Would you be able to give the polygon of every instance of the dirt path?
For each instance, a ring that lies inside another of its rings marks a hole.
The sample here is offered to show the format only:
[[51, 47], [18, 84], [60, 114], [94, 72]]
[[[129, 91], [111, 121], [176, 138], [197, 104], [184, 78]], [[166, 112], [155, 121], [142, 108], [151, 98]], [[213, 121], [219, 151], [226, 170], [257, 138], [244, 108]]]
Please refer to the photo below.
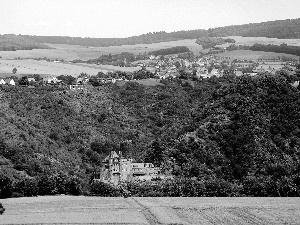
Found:
[[111, 198], [95, 197], [73, 196], [45, 196], [41, 197], [4, 199], [0, 200], [6, 209], [5, 213], [0, 218], [0, 224], [117, 224], [140, 224], [138, 225], [175, 224], [191, 225], [202, 224], [208, 225], [217, 224], [224, 224], [228, 225], [245, 224], [300, 224], [300, 198], [134, 198]]

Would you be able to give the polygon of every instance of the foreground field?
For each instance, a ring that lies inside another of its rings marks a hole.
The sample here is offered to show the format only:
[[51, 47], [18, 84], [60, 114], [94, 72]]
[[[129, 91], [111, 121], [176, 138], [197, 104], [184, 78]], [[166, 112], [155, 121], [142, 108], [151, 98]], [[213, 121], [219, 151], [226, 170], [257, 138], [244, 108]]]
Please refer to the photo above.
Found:
[[39, 60], [41, 61], [31, 59], [17, 60], [10, 60], [0, 59], [0, 73], [10, 73], [12, 75], [12, 69], [15, 68], [18, 70], [16, 75], [21, 74], [38, 74], [43, 75], [47, 74], [52, 75], [59, 75], [66, 74], [74, 76], [78, 76], [82, 72], [86, 73], [90, 75], [97, 75], [97, 73], [101, 71], [105, 73], [109, 71], [117, 71], [115, 70], [132, 72], [141, 69], [141, 67], [122, 67], [110, 65], [101, 65], [83, 64], [85, 63], [78, 64], [70, 63], [54, 62], [50, 62], [43, 60]]
[[42, 197], [7, 199], [0, 200], [6, 209], [4, 214], [0, 217], [0, 224], [35, 224], [40, 223], [55, 224], [60, 223], [67, 224], [174, 224], [262, 224], [300, 224], [300, 198], [116, 198], [60, 196], [46, 196]]

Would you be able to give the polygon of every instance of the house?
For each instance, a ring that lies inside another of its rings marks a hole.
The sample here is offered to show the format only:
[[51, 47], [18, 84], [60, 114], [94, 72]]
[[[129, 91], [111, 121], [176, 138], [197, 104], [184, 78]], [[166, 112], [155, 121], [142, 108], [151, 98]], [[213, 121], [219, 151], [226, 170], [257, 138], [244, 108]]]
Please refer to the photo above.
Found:
[[70, 90], [83, 90], [84, 88], [84, 86], [82, 85], [71, 85], [69, 86]]
[[291, 83], [291, 86], [295, 87], [296, 89], [299, 85], [299, 81], [295, 81], [294, 83]]
[[28, 78], [28, 82], [30, 83], [31, 82], [36, 82], [35, 79], [36, 78]]
[[155, 56], [154, 55], [150, 55], [149, 58], [151, 60], [155, 59]]
[[196, 76], [198, 79], [203, 78], [208, 78], [211, 76], [209, 75], [208, 74], [208, 70], [205, 68], [198, 68], [197, 73], [196, 71]]
[[78, 77], [76, 80], [76, 84], [79, 85], [87, 84], [89, 81], [88, 77]]
[[243, 72], [239, 70], [236, 70], [235, 73], [236, 76], [242, 76], [243, 74]]
[[7, 83], [3, 80], [5, 79], [0, 79], [0, 85], [3, 85]]
[[168, 78], [173, 78], [180, 77], [180, 75], [177, 70], [169, 70], [169, 72], [168, 70], [166, 74], [165, 72], [165, 77]]
[[54, 84], [62, 82], [60, 81], [62, 80], [58, 80], [56, 76], [47, 76], [43, 78], [43, 83], [46, 84]]
[[220, 76], [220, 74], [218, 69], [212, 69], [211, 74], [213, 76], [221, 77]]
[[155, 73], [155, 76], [159, 77], [159, 79], [165, 79], [168, 77], [166, 75], [167, 71], [166, 70], [164, 71], [159, 71]]

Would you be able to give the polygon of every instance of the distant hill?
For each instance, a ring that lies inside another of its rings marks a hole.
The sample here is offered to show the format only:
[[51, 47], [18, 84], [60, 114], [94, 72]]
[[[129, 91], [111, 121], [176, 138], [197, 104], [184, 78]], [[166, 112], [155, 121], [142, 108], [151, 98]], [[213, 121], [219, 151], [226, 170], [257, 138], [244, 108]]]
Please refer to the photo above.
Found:
[[288, 19], [286, 20], [279, 20], [260, 23], [255, 23], [240, 25], [235, 25], [215, 28], [211, 28], [207, 30], [203, 29], [190, 30], [186, 31], [179, 31], [167, 33], [168, 32], [163, 31], [144, 34], [138, 36], [134, 36], [126, 38], [83, 38], [79, 37], [57, 36], [38, 36], [22, 35], [22, 37], [33, 40], [35, 42], [40, 43], [63, 44], [67, 44], [89, 46], [99, 47], [142, 44], [147, 44], [170, 41], [173, 41], [185, 39], [196, 39], [200, 37], [209, 36], [214, 37], [237, 36], [259, 37], [280, 38], [300, 38], [300, 19]]
[[41, 36], [19, 35], [0, 35], [0, 49], [12, 51], [13, 50], [27, 49], [44, 48], [49, 48], [43, 43], [60, 44], [66, 44], [87, 46], [96, 47], [119, 46], [124, 45], [147, 44], [162, 42], [174, 41], [186, 39], [196, 39], [207, 36], [214, 37], [239, 36], [255, 37], [282, 38], [288, 39], [291, 38], [300, 38], [300, 19], [289, 19], [285, 20], [281, 20], [259, 23], [255, 23], [240, 25], [236, 25], [207, 29], [209, 30], [202, 29], [172, 32], [168, 33], [164, 31], [150, 33], [124, 38], [86, 38], [62, 36]]
[[41, 43], [37, 43], [34, 39], [30, 38], [26, 38], [26, 37], [21, 35], [7, 34], [3, 34], [5, 35], [0, 35], [0, 51], [8, 51], [25, 50], [40, 49], [44, 49], [51, 48]]
[[161, 42], [174, 41], [185, 39], [195, 39], [200, 36], [205, 35], [208, 31], [199, 29], [200, 30], [183, 31], [179, 31], [168, 33], [164, 31], [144, 34], [138, 36], [134, 36], [126, 38], [83, 38], [79, 37], [57, 36], [34, 36], [24, 35], [24, 37], [29, 38], [39, 43], [63, 44], [81, 45], [86, 46], [100, 47], [115, 46], [125, 45], [146, 44], [157, 43]]
[[237, 25], [221, 27], [207, 30], [209, 36], [235, 36], [258, 37], [263, 37], [274, 38], [285, 39], [300, 38], [300, 19], [288, 19], [286, 20], [281, 20], [271, 21], [260, 23], [253, 23], [242, 25]]

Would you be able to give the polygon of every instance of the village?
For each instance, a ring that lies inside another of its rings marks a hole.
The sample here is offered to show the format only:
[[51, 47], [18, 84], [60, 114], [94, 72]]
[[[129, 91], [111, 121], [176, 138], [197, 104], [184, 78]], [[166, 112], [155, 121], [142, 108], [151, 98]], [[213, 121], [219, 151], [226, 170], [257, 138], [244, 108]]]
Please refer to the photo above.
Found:
[[[209, 52], [200, 56], [195, 56], [189, 52], [187, 53], [164, 55], [150, 55], [144, 56], [142, 60], [138, 60], [128, 64], [129, 67], [138, 67], [140, 69], [133, 72], [116, 71], [104, 73], [99, 71], [97, 75], [88, 74], [83, 72], [76, 77], [66, 80], [65, 77], [72, 77], [66, 74], [61, 76], [49, 75], [29, 75], [22, 79], [16, 75], [14, 70], [11, 77], [0, 78], [0, 85], [25, 85], [33, 87], [41, 85], [54, 85], [67, 86], [72, 90], [79, 90], [84, 88], [84, 85], [92, 84], [93, 86], [97, 86], [110, 83], [144, 80], [150, 79], [159, 82], [166, 79], [180, 79], [194, 81], [199, 81], [213, 77], [221, 77], [225, 75], [233, 75], [237, 76], [246, 75], [253, 76], [267, 74], [275, 75], [276, 74], [284, 74], [290, 76], [299, 75], [299, 70], [298, 61], [294, 60], [287, 61], [283, 58], [275, 58], [247, 59], [243, 60], [230, 57], [219, 56], [218, 53], [226, 51], [226, 48], [215, 47], [209, 50]], [[123, 59], [126, 63], [126, 58]]]

